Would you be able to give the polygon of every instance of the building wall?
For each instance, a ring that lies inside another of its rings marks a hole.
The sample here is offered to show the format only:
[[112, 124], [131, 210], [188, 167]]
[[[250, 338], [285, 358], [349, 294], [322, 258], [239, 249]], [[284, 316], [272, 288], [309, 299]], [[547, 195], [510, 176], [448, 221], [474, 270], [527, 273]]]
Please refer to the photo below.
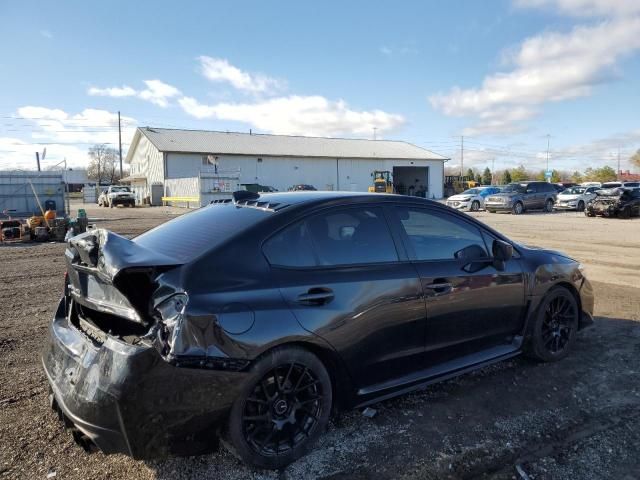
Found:
[[[375, 170], [386, 170], [393, 171], [393, 166], [429, 167], [429, 177], [428, 193], [429, 197], [442, 198], [443, 192], [443, 160], [397, 160], [375, 159], [345, 159], [243, 156], [239, 155], [217, 155], [217, 172], [238, 172], [240, 176], [240, 183], [256, 183], [272, 186], [283, 192], [295, 184], [309, 184], [321, 190], [366, 191], [372, 183], [371, 173]], [[200, 172], [214, 172], [214, 167], [203, 165], [201, 154], [167, 153], [167, 178], [184, 178], [198, 176]]]
[[130, 165], [130, 175], [141, 174], [146, 176], [147, 180], [143, 187], [139, 181], [132, 185], [138, 199], [151, 196], [151, 185], [155, 183], [164, 183], [164, 155], [141, 133], [140, 138], [131, 158]]

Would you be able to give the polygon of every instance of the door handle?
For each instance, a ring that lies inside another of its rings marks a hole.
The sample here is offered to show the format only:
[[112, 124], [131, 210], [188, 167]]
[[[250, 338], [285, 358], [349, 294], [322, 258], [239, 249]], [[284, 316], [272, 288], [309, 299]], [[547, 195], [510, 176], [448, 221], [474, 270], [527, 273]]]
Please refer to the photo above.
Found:
[[441, 281], [436, 281], [430, 284], [424, 285], [424, 287], [433, 291], [435, 295], [442, 295], [447, 294], [451, 292], [453, 288], [452, 284], [444, 281], [440, 282]]
[[318, 288], [313, 288], [309, 289], [306, 293], [298, 295], [297, 302], [303, 305], [323, 305], [328, 303], [334, 298], [334, 294], [332, 290], [327, 288], [320, 287]]

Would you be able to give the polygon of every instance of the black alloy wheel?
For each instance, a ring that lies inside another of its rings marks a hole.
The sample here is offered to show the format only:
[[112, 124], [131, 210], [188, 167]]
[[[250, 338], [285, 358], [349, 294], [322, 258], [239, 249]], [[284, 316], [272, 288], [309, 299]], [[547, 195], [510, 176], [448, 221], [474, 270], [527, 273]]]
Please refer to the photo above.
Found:
[[540, 305], [533, 329], [530, 348], [530, 352], [534, 358], [544, 361], [554, 361], [565, 357], [569, 352], [575, 340], [579, 322], [579, 316], [578, 305], [573, 294], [563, 287], [554, 287], [547, 295]]
[[311, 353], [296, 347], [285, 347], [270, 353], [254, 365], [252, 378], [242, 396], [235, 402], [230, 416], [228, 436], [230, 450], [246, 463], [261, 468], [282, 468], [308, 452], [311, 446], [326, 427], [331, 409], [332, 397], [331, 381], [322, 363]]

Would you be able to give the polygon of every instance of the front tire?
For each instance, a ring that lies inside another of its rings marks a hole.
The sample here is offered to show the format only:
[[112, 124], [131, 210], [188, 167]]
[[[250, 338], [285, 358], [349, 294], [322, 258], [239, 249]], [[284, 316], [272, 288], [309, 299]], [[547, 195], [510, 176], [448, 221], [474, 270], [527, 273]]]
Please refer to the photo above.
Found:
[[282, 468], [309, 452], [327, 425], [332, 403], [332, 389], [330, 377], [321, 361], [310, 352], [298, 347], [282, 347], [269, 352], [255, 363], [250, 372], [250, 377], [232, 407], [227, 431], [223, 439], [225, 446], [242, 461], [254, 467], [272, 469]]
[[584, 211], [585, 209], [585, 205], [584, 201], [579, 201], [577, 207], [577, 211], [580, 212]]
[[545, 206], [544, 211], [547, 213], [552, 213], [553, 211], [554, 202], [550, 199], [549, 199], [545, 202]]
[[523, 202], [517, 202], [515, 203], [512, 208], [512, 213], [515, 215], [519, 215], [523, 213], [524, 211], [524, 207], [522, 203]]
[[577, 302], [572, 293], [563, 287], [554, 287], [545, 296], [538, 309], [534, 323], [529, 346], [529, 355], [537, 360], [545, 362], [557, 361], [568, 355], [575, 341], [579, 320], [579, 311]]
[[476, 201], [473, 201], [471, 205], [470, 210], [475, 212], [479, 211], [480, 207], [480, 205], [479, 201], [475, 200]]

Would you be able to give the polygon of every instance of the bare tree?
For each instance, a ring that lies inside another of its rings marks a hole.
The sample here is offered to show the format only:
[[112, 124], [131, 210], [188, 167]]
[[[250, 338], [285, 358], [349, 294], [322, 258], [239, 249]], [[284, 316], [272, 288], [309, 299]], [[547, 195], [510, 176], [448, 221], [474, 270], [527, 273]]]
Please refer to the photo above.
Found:
[[90, 159], [87, 171], [87, 175], [89, 179], [95, 181], [99, 184], [103, 182], [116, 183], [119, 179], [119, 169], [117, 168], [118, 156], [118, 150], [108, 147], [104, 144], [97, 144], [90, 147], [88, 154]]
[[640, 150], [639, 148], [630, 158], [630, 160], [635, 166], [640, 167]]

